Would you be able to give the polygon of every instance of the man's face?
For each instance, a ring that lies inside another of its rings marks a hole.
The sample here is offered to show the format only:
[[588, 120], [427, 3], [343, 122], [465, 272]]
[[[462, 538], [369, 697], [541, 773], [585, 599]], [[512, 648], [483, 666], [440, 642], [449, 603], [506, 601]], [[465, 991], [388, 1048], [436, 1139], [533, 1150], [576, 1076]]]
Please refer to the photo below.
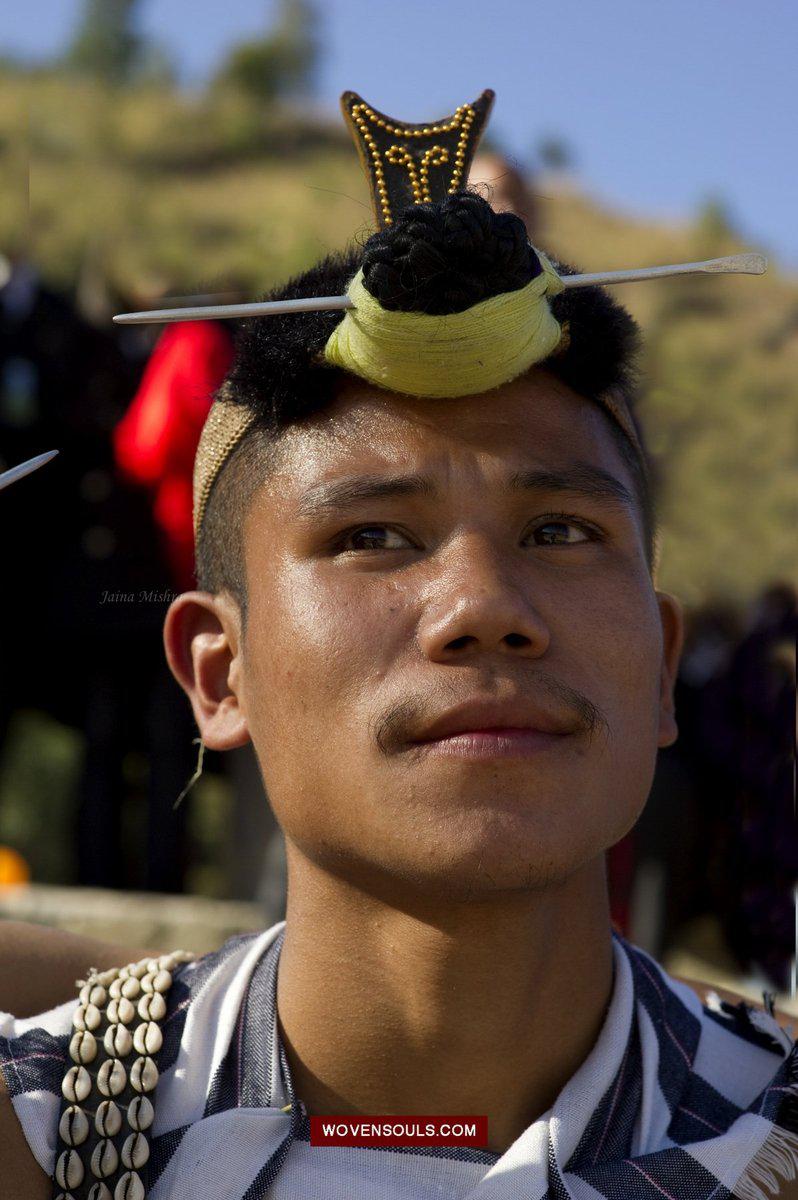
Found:
[[253, 500], [245, 525], [248, 616], [239, 676], [239, 696], [272, 804], [288, 839], [315, 864], [364, 886], [406, 896], [408, 888], [455, 896], [540, 886], [565, 878], [620, 839], [641, 814], [652, 779], [656, 749], [676, 736], [668, 702], [679, 617], [654, 592], [646, 561], [639, 511], [631, 498], [632, 481], [600, 410], [541, 369], [492, 393], [453, 400], [424, 400], [388, 394], [352, 380], [330, 409], [284, 434], [275, 469]]

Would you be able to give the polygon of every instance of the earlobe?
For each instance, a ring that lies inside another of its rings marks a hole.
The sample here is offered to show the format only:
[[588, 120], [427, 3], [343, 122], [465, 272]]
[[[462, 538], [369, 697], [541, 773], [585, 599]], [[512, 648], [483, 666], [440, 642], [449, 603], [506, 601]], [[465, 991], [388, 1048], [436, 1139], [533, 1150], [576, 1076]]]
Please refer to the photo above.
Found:
[[225, 750], [244, 745], [250, 740], [240, 683], [240, 617], [235, 602], [223, 595], [195, 591], [181, 594], [170, 605], [164, 624], [164, 646], [169, 667], [190, 700], [203, 743], [210, 749]]
[[658, 744], [661, 748], [672, 745], [679, 736], [674, 704], [674, 691], [684, 639], [684, 628], [682, 607], [676, 598], [664, 592], [656, 592], [662, 631], [662, 660], [660, 672], [660, 696]]

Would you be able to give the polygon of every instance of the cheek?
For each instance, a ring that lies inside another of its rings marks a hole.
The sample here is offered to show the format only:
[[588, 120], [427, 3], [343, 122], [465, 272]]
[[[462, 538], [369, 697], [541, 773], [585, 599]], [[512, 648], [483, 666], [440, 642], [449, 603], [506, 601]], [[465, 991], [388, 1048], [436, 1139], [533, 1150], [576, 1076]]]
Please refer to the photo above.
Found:
[[634, 570], [594, 582], [578, 591], [570, 604], [561, 603], [555, 607], [553, 647], [561, 640], [570, 647], [567, 654], [583, 680], [585, 694], [601, 708], [609, 723], [612, 739], [655, 735], [657, 726], [662, 637], [656, 598], [650, 584]]
[[329, 735], [340, 739], [341, 723], [353, 716], [370, 685], [382, 676], [399, 655], [404, 634], [399, 610], [404, 602], [395, 586], [372, 577], [359, 578], [334, 572], [323, 564], [300, 564], [280, 572], [280, 585], [267, 592], [262, 590], [250, 610], [252, 662], [250, 695], [268, 726], [281, 728], [290, 740], [297, 733], [323, 739]]

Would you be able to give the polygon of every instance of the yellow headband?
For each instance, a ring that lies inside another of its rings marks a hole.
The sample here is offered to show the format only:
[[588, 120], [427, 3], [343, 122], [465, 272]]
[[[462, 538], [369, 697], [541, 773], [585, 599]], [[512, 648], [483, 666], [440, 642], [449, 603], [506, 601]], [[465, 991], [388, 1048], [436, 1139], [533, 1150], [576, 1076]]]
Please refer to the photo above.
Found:
[[489, 390], [517, 377], [553, 353], [562, 339], [562, 329], [551, 313], [547, 298], [563, 290], [562, 282], [544, 254], [536, 252], [544, 270], [523, 288], [495, 296], [458, 313], [440, 315], [386, 310], [365, 288], [361, 269], [346, 289], [354, 305], [332, 332], [324, 351], [325, 360], [387, 390], [427, 397], [458, 397]]

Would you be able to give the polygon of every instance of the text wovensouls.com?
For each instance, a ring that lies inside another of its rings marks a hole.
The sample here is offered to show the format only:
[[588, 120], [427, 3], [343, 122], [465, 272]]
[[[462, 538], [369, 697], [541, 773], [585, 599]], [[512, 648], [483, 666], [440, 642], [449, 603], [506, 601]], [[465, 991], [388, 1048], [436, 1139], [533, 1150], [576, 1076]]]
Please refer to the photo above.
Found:
[[311, 1134], [311, 1145], [391, 1145], [487, 1146], [487, 1116], [452, 1116], [432, 1115], [400, 1117], [391, 1115], [362, 1117], [310, 1116]]
[[453, 1125], [443, 1124], [439, 1127], [429, 1123], [423, 1126], [398, 1124], [393, 1125], [363, 1124], [348, 1126], [344, 1124], [332, 1125], [324, 1123], [321, 1130], [328, 1136], [351, 1134], [364, 1137], [395, 1136], [430, 1137], [437, 1135], [469, 1137], [476, 1137], [476, 1125]]

